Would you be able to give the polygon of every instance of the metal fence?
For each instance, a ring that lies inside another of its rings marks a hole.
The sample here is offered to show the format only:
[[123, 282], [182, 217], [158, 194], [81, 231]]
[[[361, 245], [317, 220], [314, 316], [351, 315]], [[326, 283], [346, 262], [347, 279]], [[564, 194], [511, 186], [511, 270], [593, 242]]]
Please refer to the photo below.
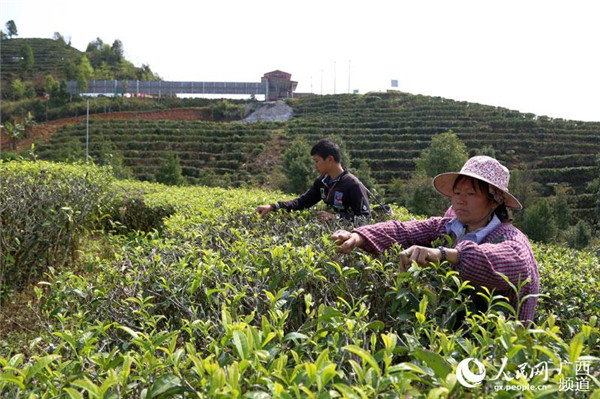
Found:
[[88, 82], [88, 87], [84, 90], [80, 90], [74, 80], [67, 83], [68, 92], [72, 94], [78, 93], [103, 94], [111, 95], [128, 93], [139, 95], [143, 94], [159, 96], [164, 95], [189, 94], [235, 94], [258, 95], [267, 95], [268, 86], [267, 82], [199, 82], [155, 81], [123, 80], [93, 80]]

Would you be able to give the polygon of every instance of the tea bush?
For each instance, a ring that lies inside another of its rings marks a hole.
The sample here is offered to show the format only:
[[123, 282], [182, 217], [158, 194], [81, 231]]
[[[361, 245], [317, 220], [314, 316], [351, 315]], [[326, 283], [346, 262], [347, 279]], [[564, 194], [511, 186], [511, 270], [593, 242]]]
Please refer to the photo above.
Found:
[[46, 162], [15, 161], [7, 162], [0, 161], [0, 259], [0, 303], [5, 289], [27, 284], [31, 279], [43, 275], [48, 265], [57, 265], [74, 253], [79, 234], [93, 218], [100, 215], [100, 206], [107, 196], [111, 175], [109, 169], [85, 165], [58, 164]]
[[[112, 187], [120, 193], [114, 198], [142, 198], [146, 210], [171, 209], [160, 222], [160, 229], [103, 235], [115, 253], [107, 258], [91, 250], [82, 252], [82, 260], [94, 273], [49, 270], [46, 281], [38, 284], [32, 308], [42, 323], [39, 339], [24, 343], [28, 350], [0, 345], [0, 396], [17, 397], [35, 396], [80, 398], [157, 397], [313, 397], [317, 398], [404, 397], [510, 397], [513, 389], [525, 396], [599, 396], [600, 333], [597, 322], [598, 260], [593, 254], [543, 245], [535, 245], [544, 295], [540, 300], [535, 324], [527, 327], [515, 319], [514, 309], [492, 292], [480, 292], [488, 310], [476, 313], [473, 304], [474, 289], [445, 263], [397, 270], [397, 248], [377, 258], [358, 251], [345, 255], [337, 253], [329, 238], [334, 229], [350, 227], [338, 219], [323, 225], [316, 223], [315, 211], [271, 213], [263, 220], [254, 213], [255, 205], [273, 202], [282, 196], [259, 191], [196, 187], [168, 187], [156, 184], [120, 182]], [[471, 389], [457, 382], [457, 365], [465, 358], [476, 358], [484, 364], [489, 379]], [[577, 393], [565, 389], [564, 380], [581, 377], [579, 362], [591, 362], [587, 391]], [[123, 209], [111, 207], [105, 219], [114, 221], [127, 213], [132, 220], [146, 211]], [[549, 373], [523, 376], [523, 370], [544, 363]], [[404, 209], [395, 209], [395, 218], [405, 220], [411, 217]], [[527, 391], [528, 384], [546, 386], [541, 392]]]

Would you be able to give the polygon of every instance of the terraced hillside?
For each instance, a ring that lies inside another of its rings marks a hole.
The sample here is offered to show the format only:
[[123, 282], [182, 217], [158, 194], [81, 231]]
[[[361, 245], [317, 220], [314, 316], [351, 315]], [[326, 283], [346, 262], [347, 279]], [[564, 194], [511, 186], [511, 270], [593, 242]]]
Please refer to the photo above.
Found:
[[[352, 158], [368, 160], [374, 178], [385, 187], [395, 178], [407, 178], [415, 167], [413, 159], [428, 146], [433, 135], [452, 130], [463, 140], [470, 152], [492, 147], [496, 157], [512, 169], [527, 169], [544, 188], [543, 195], [551, 195], [554, 183], [566, 183], [575, 190], [569, 200], [576, 211], [576, 216], [588, 219], [594, 219], [597, 193], [586, 193], [586, 186], [599, 174], [596, 157], [600, 152], [600, 123], [569, 121], [526, 114], [502, 108], [397, 92], [359, 95], [312, 96], [289, 100], [295, 112], [294, 118], [284, 123], [219, 123], [196, 121], [93, 121], [90, 134], [92, 155], [100, 148], [100, 142], [114, 142], [124, 155], [126, 164], [132, 167], [139, 178], [151, 180], [165, 150], [178, 152], [182, 161], [183, 173], [198, 183], [207, 172], [224, 175], [234, 184], [246, 182], [261, 169], [252, 164], [263, 156], [278, 157], [281, 151], [273, 151], [271, 143], [275, 136], [283, 144], [297, 136], [304, 136], [310, 143], [326, 136], [334, 135], [343, 138]], [[41, 157], [56, 159], [57, 152], [67, 144], [77, 142], [82, 146], [85, 139], [85, 125], [80, 122], [57, 131], [47, 145], [40, 146]]]
[[[124, 156], [125, 162], [139, 179], [152, 181], [156, 171], [160, 166], [165, 153], [172, 152], [178, 154], [184, 175], [193, 183], [205, 183], [208, 175], [221, 180], [219, 184], [229, 184], [238, 186], [256, 179], [256, 175], [262, 171], [256, 163], [271, 141], [273, 136], [280, 134], [283, 125], [275, 123], [246, 124], [242, 123], [222, 123], [202, 121], [177, 121], [165, 120], [157, 121], [137, 119], [138, 120], [90, 120], [90, 141], [89, 146], [90, 156], [97, 159], [102, 151], [111, 151], [111, 144]], [[84, 154], [86, 129], [84, 123], [80, 122], [59, 129], [47, 143], [38, 144], [39, 157], [58, 160], [65, 154], [65, 148], [77, 153], [80, 157]]]
[[485, 147], [494, 149], [496, 157], [512, 169], [526, 169], [530, 171], [534, 180], [544, 185], [543, 195], [551, 195], [553, 184], [566, 183], [576, 191], [570, 200], [580, 217], [594, 217], [596, 193], [585, 193], [587, 184], [599, 175], [596, 157], [600, 152], [600, 123], [569, 121], [522, 113], [503, 108], [398, 92], [363, 95], [316, 96], [296, 99], [292, 102], [296, 118], [288, 124], [289, 136], [301, 135], [312, 141], [325, 135], [336, 135], [343, 138], [353, 158], [367, 160], [377, 181], [385, 185], [395, 178], [407, 178], [415, 169], [414, 159], [429, 145], [433, 135], [451, 130], [458, 135], [470, 151], [474, 152]]
[[32, 48], [34, 57], [32, 73], [51, 74], [59, 79], [66, 79], [63, 68], [57, 66], [64, 65], [69, 59], [74, 63], [79, 62], [82, 52], [59, 41], [51, 39], [33, 38], [4, 39], [1, 44], [2, 48], [0, 61], [2, 66], [1, 71], [1, 77], [3, 82], [18, 77], [21, 71], [21, 49], [26, 43]]

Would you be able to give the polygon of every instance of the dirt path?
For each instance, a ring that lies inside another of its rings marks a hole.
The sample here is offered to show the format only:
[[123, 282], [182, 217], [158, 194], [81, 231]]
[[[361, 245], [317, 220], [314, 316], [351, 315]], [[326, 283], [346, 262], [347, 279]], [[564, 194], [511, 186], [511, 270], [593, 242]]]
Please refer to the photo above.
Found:
[[[94, 114], [90, 115], [90, 120], [102, 120], [107, 119], [128, 120], [132, 119], [147, 120], [185, 120], [189, 121], [198, 120], [212, 120], [211, 110], [192, 108], [183, 108], [181, 109], [146, 111], [137, 111]], [[32, 127], [28, 133], [26, 138], [19, 140], [16, 144], [16, 150], [21, 151], [30, 147], [33, 142], [40, 139], [46, 142], [55, 131], [64, 126], [80, 122], [85, 121], [86, 115], [76, 117], [60, 119], [38, 124]], [[3, 151], [12, 150], [12, 145], [10, 140], [6, 135], [2, 135], [1, 140], [1, 147]]]

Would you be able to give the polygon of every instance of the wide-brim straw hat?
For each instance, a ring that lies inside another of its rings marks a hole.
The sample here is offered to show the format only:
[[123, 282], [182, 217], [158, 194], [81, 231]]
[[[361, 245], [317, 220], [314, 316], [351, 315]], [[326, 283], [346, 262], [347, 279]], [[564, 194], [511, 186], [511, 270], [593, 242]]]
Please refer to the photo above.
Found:
[[502, 196], [504, 200], [504, 205], [508, 208], [519, 210], [523, 207], [516, 197], [509, 193], [508, 186], [510, 174], [508, 169], [495, 159], [487, 156], [476, 156], [469, 159], [463, 166], [460, 172], [443, 173], [434, 177], [433, 182], [434, 188], [443, 195], [449, 197], [453, 196], [453, 188], [456, 178], [460, 175], [471, 177], [486, 182], [502, 191]]

